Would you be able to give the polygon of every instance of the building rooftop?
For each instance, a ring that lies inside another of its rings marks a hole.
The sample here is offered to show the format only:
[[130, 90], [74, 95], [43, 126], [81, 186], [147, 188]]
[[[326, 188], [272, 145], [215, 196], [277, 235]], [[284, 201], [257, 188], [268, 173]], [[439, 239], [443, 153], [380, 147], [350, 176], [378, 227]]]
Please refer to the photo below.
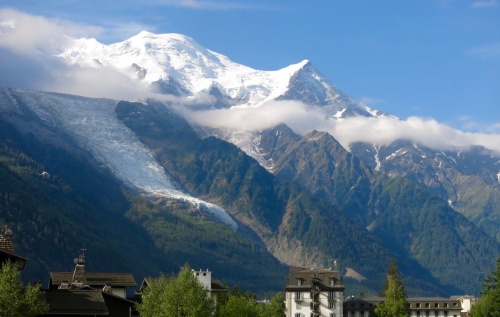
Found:
[[97, 290], [45, 290], [41, 296], [49, 305], [50, 309], [45, 315], [79, 315], [100, 316], [104, 316], [109, 314], [106, 304], [101, 291]]
[[[136, 281], [131, 273], [100, 273], [86, 272], [86, 280], [85, 284], [97, 288], [101, 288], [106, 285], [114, 287], [136, 287], [137, 285]], [[73, 272], [50, 272], [50, 277], [49, 288], [58, 287], [61, 283], [66, 282], [72, 283], [73, 279]]]

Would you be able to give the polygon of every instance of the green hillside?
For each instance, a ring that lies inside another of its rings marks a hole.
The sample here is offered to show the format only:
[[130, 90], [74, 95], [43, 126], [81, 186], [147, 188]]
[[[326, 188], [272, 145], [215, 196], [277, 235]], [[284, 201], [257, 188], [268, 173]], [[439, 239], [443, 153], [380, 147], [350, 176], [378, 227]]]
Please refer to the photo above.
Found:
[[[78, 255], [80, 249], [85, 248], [88, 260], [87, 266], [89, 271], [132, 272], [139, 284], [145, 276], [175, 273], [183, 264], [188, 263], [193, 267], [212, 270], [215, 277], [230, 285], [261, 294], [275, 292], [281, 289], [287, 269], [258, 244], [249, 241], [225, 226], [202, 218], [196, 213], [191, 213], [186, 205], [164, 201], [153, 202], [130, 194], [105, 170], [92, 164], [77, 151], [70, 152], [49, 144], [43, 144], [32, 134], [21, 135], [6, 122], [1, 122], [0, 138], [0, 223], [9, 225], [13, 229], [17, 253], [29, 259], [23, 274], [25, 281], [41, 281], [45, 286], [50, 271], [72, 271], [74, 258]], [[50, 178], [42, 177], [42, 171], [49, 171]]]

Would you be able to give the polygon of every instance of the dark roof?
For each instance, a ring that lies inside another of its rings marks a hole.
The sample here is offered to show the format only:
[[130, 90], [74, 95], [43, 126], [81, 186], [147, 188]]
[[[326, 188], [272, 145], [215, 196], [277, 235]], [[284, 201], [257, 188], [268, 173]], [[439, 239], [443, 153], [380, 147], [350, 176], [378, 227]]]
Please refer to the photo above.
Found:
[[0, 263], [3, 263], [9, 260], [14, 263], [18, 264], [20, 270], [24, 269], [24, 267], [27, 261], [26, 258], [20, 256], [9, 252], [4, 250], [0, 250]]
[[322, 290], [342, 291], [346, 288], [342, 284], [342, 280], [340, 272], [327, 269], [312, 269], [295, 267], [291, 267], [287, 279], [286, 290], [293, 291], [310, 290], [313, 286], [318, 287]]
[[220, 281], [216, 279], [212, 279], [211, 284], [211, 291], [214, 292], [226, 292], [228, 291], [226, 287]]
[[15, 254], [16, 252], [13, 241], [11, 235], [7, 234], [0, 234], [0, 250], [2, 250], [10, 253]]
[[101, 291], [95, 290], [45, 290], [42, 294], [42, 296], [49, 305], [49, 310], [46, 314], [48, 315], [53, 314], [78, 315], [91, 315], [104, 316], [109, 314], [108, 310]]
[[[166, 280], [170, 280], [174, 278], [172, 277], [145, 277], [143, 281], [139, 290], [139, 292], [143, 292], [145, 287], [149, 286], [152, 283], [158, 282], [161, 278], [165, 278]], [[226, 292], [228, 291], [226, 287], [223, 283], [216, 279], [212, 279], [211, 282], [211, 292]]]
[[[99, 273], [87, 272], [86, 275], [87, 282], [84, 283], [92, 287], [101, 288], [106, 285], [114, 287], [136, 287], [137, 285], [135, 279], [131, 273]], [[73, 272], [50, 272], [50, 283], [49, 287], [54, 286], [59, 286], [63, 282], [73, 282]]]

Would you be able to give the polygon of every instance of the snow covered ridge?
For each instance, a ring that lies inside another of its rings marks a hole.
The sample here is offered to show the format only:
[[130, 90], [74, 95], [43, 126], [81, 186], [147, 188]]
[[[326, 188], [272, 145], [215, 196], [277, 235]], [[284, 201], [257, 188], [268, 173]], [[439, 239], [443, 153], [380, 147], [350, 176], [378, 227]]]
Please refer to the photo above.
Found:
[[133, 78], [139, 78], [150, 84], [160, 81], [174, 80], [193, 95], [208, 91], [213, 87], [218, 88], [222, 93], [231, 98], [241, 100], [245, 100], [247, 105], [256, 106], [268, 100], [273, 100], [285, 92], [291, 76], [309, 62], [305, 61], [276, 71], [260, 71], [230, 61], [227, 57], [204, 48], [189, 37], [178, 34], [155, 34], [144, 31], [125, 41], [105, 46], [94, 39], [74, 39], [59, 56], [71, 64], [78, 64], [89, 67], [113, 67]]
[[223, 107], [257, 107], [273, 100], [299, 100], [323, 107], [327, 115], [340, 118], [344, 115], [360, 114], [366, 116], [379, 116], [383, 113], [365, 106], [344, 94], [337, 89], [306, 60], [275, 71], [258, 70], [233, 62], [227, 57], [203, 47], [191, 38], [180, 34], [156, 34], [144, 31], [125, 41], [108, 45], [104, 45], [93, 39], [72, 39], [66, 43], [61, 53], [56, 55], [72, 65], [77, 64], [84, 67], [97, 68], [111, 68], [117, 70], [131, 78], [147, 84], [162, 84], [173, 85], [178, 89], [166, 93], [179, 94], [183, 97], [192, 98], [209, 94], [213, 97], [220, 94], [227, 102]]
[[[210, 213], [218, 220], [236, 230], [239, 226], [224, 209], [188, 195], [177, 188], [166, 171], [157, 162], [153, 153], [139, 141], [135, 134], [116, 118], [115, 109], [117, 102], [109, 99], [95, 99], [36, 91], [16, 90], [12, 92], [31, 110], [48, 125], [56, 127], [72, 138], [77, 145], [90, 152], [98, 162], [108, 167], [116, 177], [127, 185], [138, 190], [146, 195], [171, 198], [186, 201]], [[7, 88], [3, 88], [9, 96], [10, 93]], [[15, 107], [15, 101], [10, 104]]]

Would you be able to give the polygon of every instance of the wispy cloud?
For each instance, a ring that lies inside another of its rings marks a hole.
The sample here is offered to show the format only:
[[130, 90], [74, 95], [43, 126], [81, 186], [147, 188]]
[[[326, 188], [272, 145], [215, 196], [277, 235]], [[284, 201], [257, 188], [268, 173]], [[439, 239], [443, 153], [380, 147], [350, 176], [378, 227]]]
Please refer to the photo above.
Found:
[[222, 10], [245, 9], [253, 9], [262, 8], [251, 4], [246, 4], [239, 2], [210, 1], [198, 0], [176, 0], [156, 1], [154, 0], [149, 2], [150, 4], [157, 5], [164, 5], [181, 7], [194, 9], [215, 10]]
[[495, 59], [500, 58], [500, 42], [493, 42], [487, 44], [470, 49], [466, 52], [468, 55], [476, 57], [484, 60]]
[[376, 98], [370, 97], [365, 97], [358, 98], [359, 101], [364, 104], [368, 106], [373, 107], [378, 106], [384, 103], [384, 100]]
[[494, 0], [488, 0], [484, 1], [477, 1], [473, 2], [470, 6], [472, 8], [478, 9], [492, 7], [498, 6], [498, 1]]

